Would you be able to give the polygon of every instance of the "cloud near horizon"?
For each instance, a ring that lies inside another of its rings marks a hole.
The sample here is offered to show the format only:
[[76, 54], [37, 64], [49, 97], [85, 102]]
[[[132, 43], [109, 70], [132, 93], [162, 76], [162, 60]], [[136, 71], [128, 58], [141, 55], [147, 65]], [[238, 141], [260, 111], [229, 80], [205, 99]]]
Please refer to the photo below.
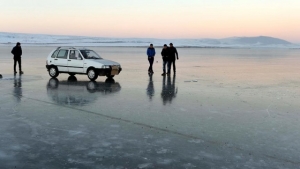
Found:
[[89, 36], [108, 37], [171, 38], [222, 38], [234, 36], [255, 36], [264, 35], [281, 38], [293, 42], [300, 42], [300, 35], [298, 32], [300, 28], [300, 1], [292, 0], [281, 1], [281, 0], [264, 1], [258, 0], [245, 0], [241, 1], [227, 0], [203, 0], [205, 1], [191, 0], [184, 1], [176, 0], [167, 0], [163, 1], [155, 0], [150, 1], [142, 0], [133, 0], [129, 1], [119, 0], [109, 1], [87, 0], [83, 1], [79, 0], [55, 0], [51, 1], [37, 0], [25, 1], [15, 0], [1, 2], [0, 10], [2, 14], [0, 16], [1, 23], [0, 32], [7, 32], [34, 33], [48, 34]]

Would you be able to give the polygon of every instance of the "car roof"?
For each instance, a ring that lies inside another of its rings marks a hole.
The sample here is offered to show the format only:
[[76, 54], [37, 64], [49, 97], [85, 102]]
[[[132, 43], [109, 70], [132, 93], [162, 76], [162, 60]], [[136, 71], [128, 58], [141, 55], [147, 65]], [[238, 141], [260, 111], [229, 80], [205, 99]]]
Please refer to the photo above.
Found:
[[69, 50], [73, 49], [71, 50], [91, 50], [86, 48], [80, 47], [81, 48], [71, 47], [59, 47], [55, 50], [62, 49]]

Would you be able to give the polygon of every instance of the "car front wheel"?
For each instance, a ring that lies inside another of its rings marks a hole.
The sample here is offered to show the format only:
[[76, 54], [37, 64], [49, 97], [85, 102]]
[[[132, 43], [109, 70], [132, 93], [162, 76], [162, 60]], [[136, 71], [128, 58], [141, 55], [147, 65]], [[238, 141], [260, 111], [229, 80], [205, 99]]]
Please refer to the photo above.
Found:
[[88, 70], [87, 74], [88, 78], [92, 81], [94, 81], [98, 78], [98, 74], [95, 70], [95, 69], [92, 68]]
[[56, 78], [59, 74], [59, 73], [56, 67], [52, 66], [49, 70], [49, 74], [52, 78]]

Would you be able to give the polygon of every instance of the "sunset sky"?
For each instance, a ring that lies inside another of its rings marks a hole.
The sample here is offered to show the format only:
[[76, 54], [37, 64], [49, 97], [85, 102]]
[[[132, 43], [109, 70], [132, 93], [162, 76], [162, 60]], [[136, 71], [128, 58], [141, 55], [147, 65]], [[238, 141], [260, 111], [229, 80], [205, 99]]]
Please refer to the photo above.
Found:
[[106, 37], [124, 37], [147, 38], [222, 38], [236, 36], [257, 36], [261, 35], [277, 37], [293, 42], [300, 42], [300, 0], [46, 0], [0, 0], [0, 32], [36, 33], [42, 34], [72, 35]]

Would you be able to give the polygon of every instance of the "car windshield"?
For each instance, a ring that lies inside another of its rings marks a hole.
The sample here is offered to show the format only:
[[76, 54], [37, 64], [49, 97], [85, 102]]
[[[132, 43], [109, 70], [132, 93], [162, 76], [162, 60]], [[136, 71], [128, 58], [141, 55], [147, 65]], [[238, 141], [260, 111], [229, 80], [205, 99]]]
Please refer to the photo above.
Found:
[[80, 50], [80, 51], [82, 55], [85, 59], [102, 59], [97, 53], [92, 50]]

